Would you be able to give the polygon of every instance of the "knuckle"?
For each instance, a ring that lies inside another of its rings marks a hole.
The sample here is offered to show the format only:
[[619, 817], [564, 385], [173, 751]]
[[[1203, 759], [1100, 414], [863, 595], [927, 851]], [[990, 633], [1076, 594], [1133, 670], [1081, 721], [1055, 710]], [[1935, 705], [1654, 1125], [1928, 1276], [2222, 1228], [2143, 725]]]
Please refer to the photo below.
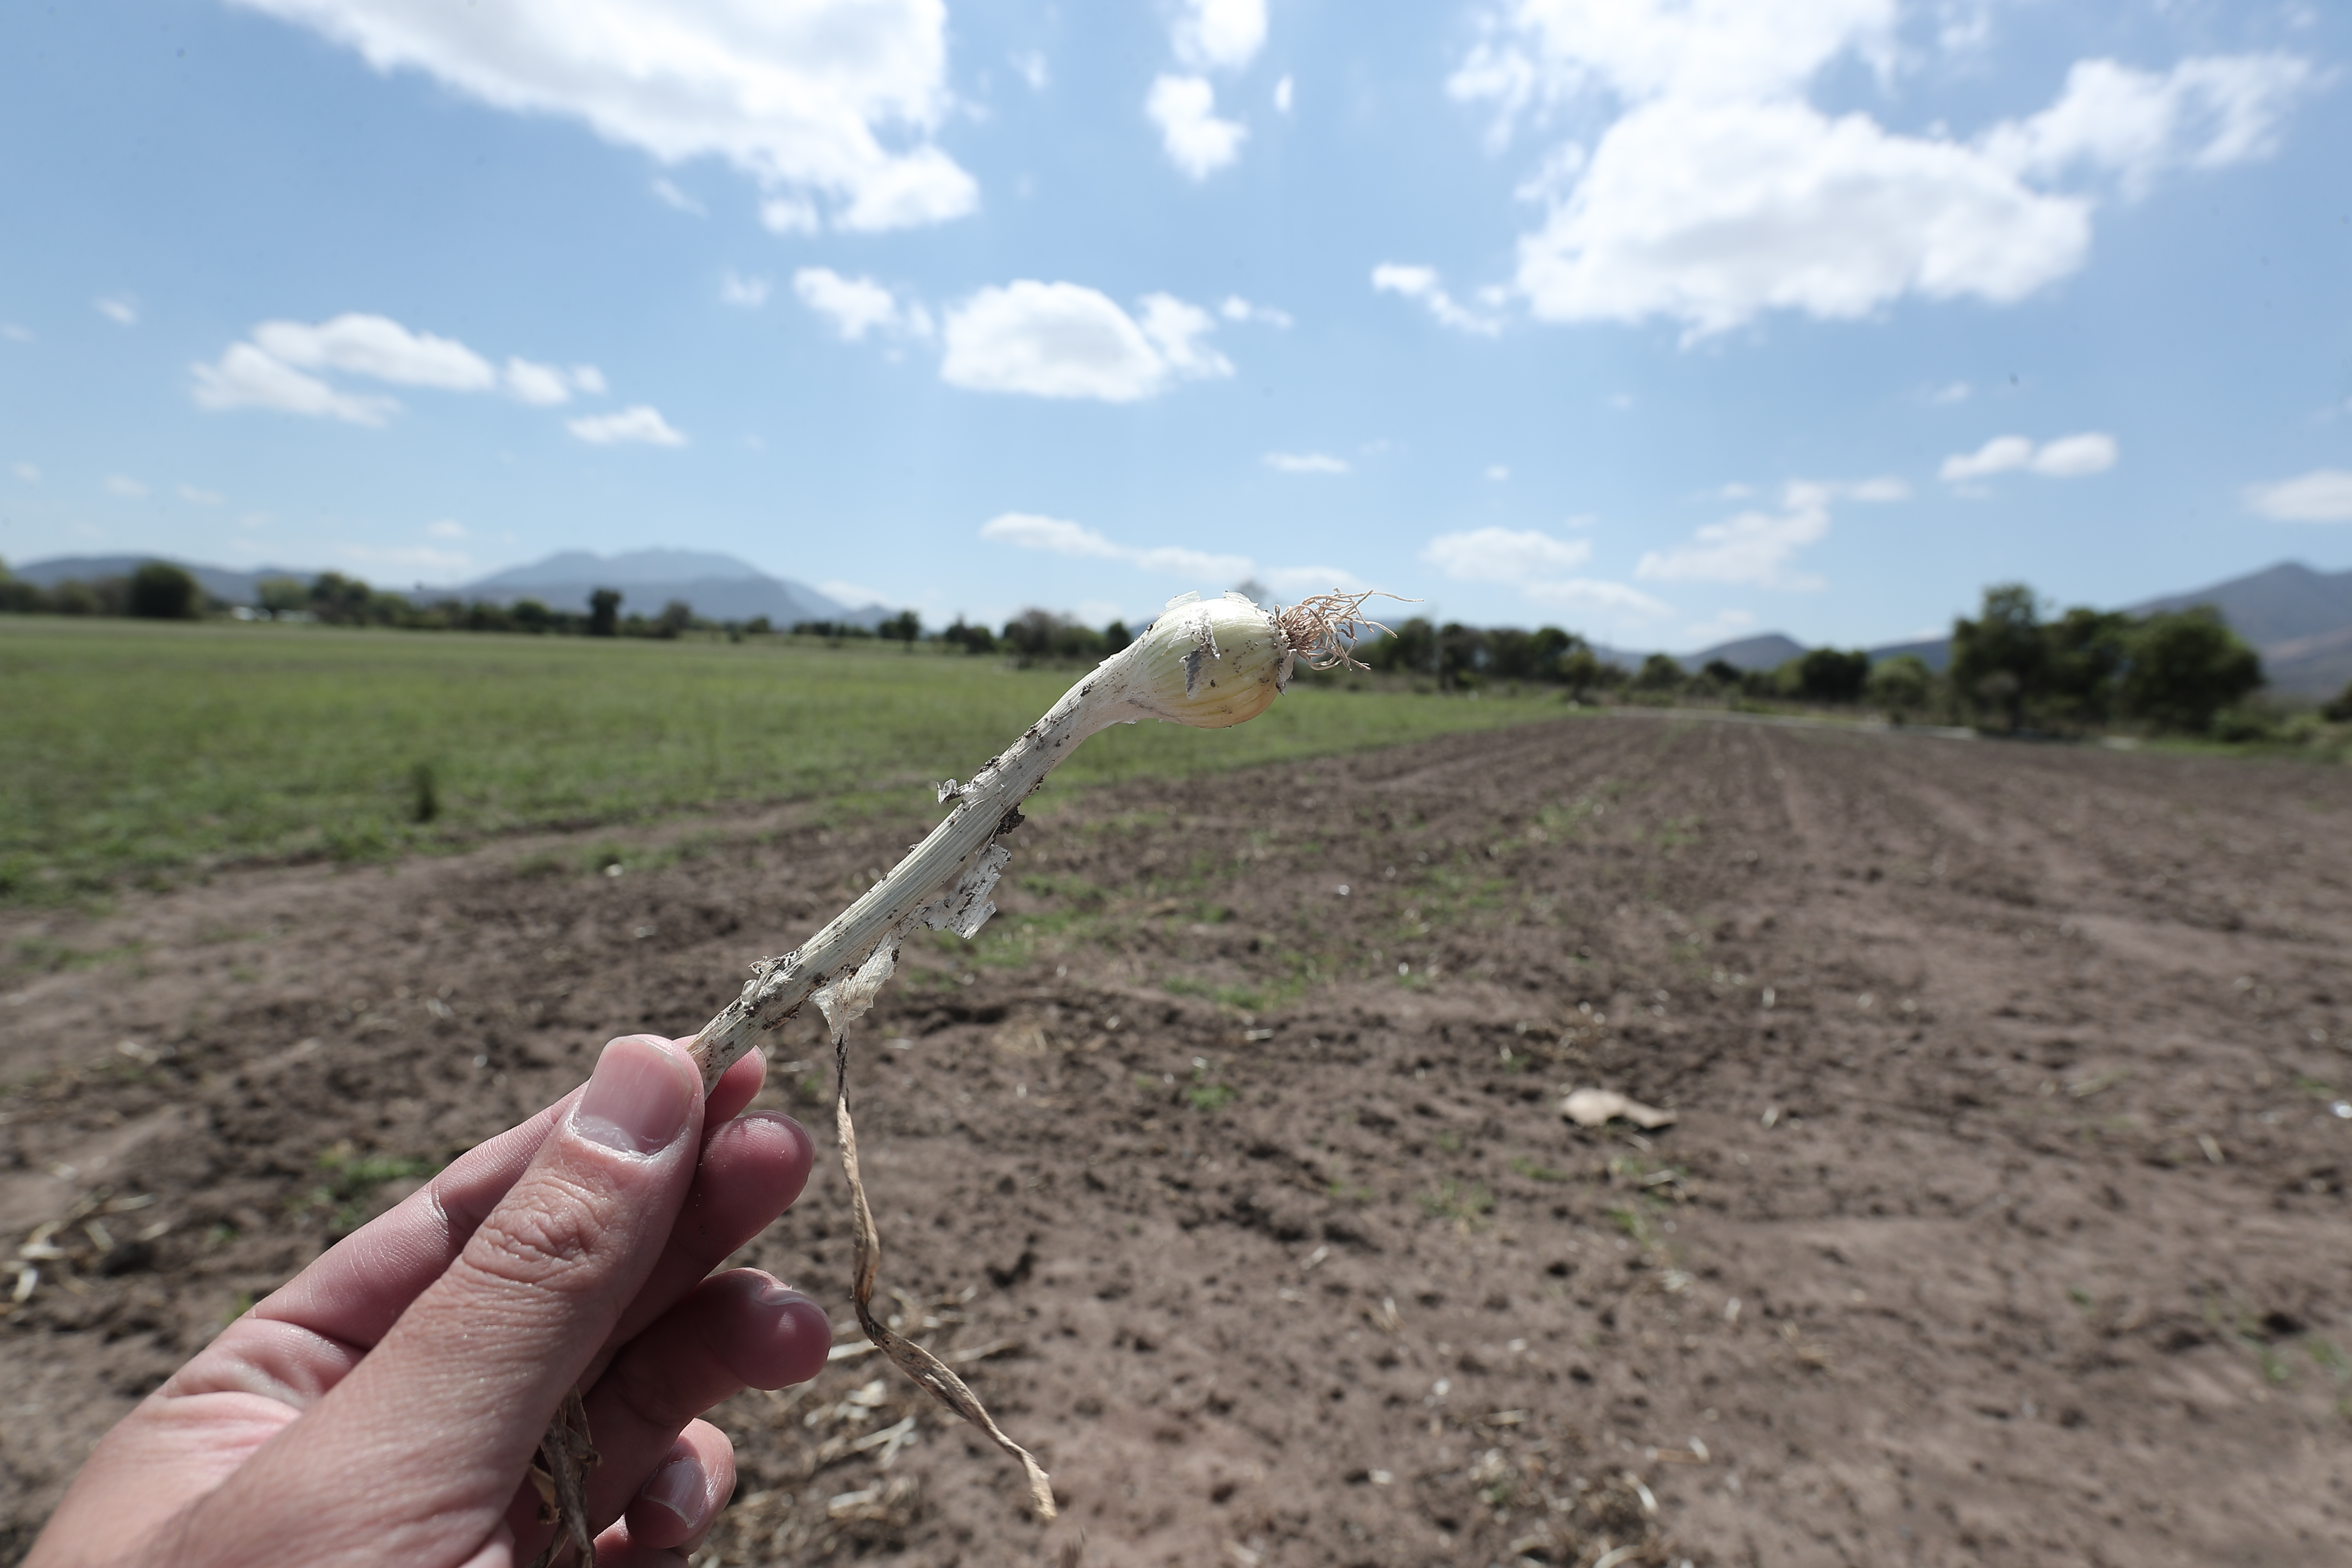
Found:
[[468, 1266], [495, 1281], [541, 1289], [563, 1290], [585, 1289], [599, 1272], [606, 1219], [598, 1195], [559, 1181], [538, 1184], [496, 1208], [475, 1231], [463, 1254]]

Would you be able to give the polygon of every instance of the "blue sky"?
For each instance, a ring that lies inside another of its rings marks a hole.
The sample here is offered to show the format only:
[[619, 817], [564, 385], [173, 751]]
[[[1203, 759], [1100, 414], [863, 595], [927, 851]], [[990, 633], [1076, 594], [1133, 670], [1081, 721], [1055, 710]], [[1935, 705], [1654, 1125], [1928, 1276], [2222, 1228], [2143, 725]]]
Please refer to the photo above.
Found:
[[1107, 619], [1254, 576], [1285, 596], [1358, 584], [1423, 596], [1439, 615], [1496, 624], [1560, 623], [1617, 645], [1688, 649], [1753, 630], [1862, 644], [1940, 628], [1989, 582], [2021, 576], [2063, 601], [2120, 604], [2293, 558], [2352, 566], [2352, 25], [2336, 7], [2032, 0], [1528, 0], [1382, 7], [1334, 1], [520, 0], [465, 8], [423, 0], [105, 0], [0, 14], [0, 557], [140, 551], [451, 584], [562, 549], [718, 549], [842, 595], [994, 620], [1034, 602]]

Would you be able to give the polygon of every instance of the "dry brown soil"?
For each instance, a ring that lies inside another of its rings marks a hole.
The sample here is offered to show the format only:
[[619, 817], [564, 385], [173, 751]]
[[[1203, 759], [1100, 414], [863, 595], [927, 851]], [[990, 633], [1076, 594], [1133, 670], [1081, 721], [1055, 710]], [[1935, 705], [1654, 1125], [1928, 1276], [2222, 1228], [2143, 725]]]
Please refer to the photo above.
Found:
[[[2352, 1092], [2352, 773], [2332, 769], [1651, 717], [1561, 721], [1214, 779], [1069, 795], [1019, 830], [1001, 919], [973, 947], [922, 948], [854, 1041], [854, 1090], [899, 1317], [948, 1356], [1052, 1468], [1068, 1519], [1050, 1531], [1024, 1519], [1013, 1468], [867, 1356], [845, 1355], [813, 1386], [723, 1405], [744, 1476], [718, 1560], [991, 1564], [1084, 1557], [1100, 1564], [2305, 1563], [2352, 1560], [2352, 1249], [2345, 1223]], [[254, 871], [84, 920], [14, 915], [0, 932], [21, 956], [0, 1005], [0, 1222], [37, 1253], [38, 1281], [0, 1328], [0, 1561], [16, 1561], [94, 1437], [236, 1310], [446, 1157], [563, 1090], [614, 1032], [691, 1029], [732, 992], [748, 959], [798, 941], [912, 837], [913, 820], [842, 827], [748, 819], [698, 825], [717, 851], [679, 860], [651, 840], [621, 877], [582, 868], [585, 845], [543, 842], [385, 869]], [[844, 1185], [824, 1163], [806, 1199], [745, 1254], [847, 1311]], [[830, 1145], [821, 1042], [795, 1022], [770, 1088]], [[1577, 1086], [1616, 1088], [1681, 1116], [1659, 1133], [1573, 1128], [1558, 1105]]]

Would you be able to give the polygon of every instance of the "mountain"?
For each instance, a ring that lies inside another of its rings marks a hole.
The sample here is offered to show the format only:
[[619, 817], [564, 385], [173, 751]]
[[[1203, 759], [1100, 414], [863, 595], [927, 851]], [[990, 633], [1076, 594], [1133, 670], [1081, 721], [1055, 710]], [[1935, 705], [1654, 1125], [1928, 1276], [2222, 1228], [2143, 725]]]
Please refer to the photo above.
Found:
[[[583, 551], [562, 552], [540, 562], [496, 573], [446, 593], [504, 604], [530, 596], [558, 609], [585, 610], [591, 592], [605, 587], [622, 592], [624, 613], [656, 614], [670, 600], [684, 600], [706, 619], [743, 621], [764, 616], [781, 628], [798, 622], [829, 620], [872, 627], [897, 612], [878, 603], [854, 609], [805, 584], [768, 575], [738, 558], [717, 553], [675, 549], [647, 549], [604, 557]], [[439, 591], [421, 591], [419, 597], [441, 596]]]
[[308, 582], [312, 573], [272, 566], [243, 571], [175, 560], [170, 556], [144, 555], [74, 556], [53, 558], [9, 569], [14, 576], [47, 590], [68, 580], [91, 581], [104, 577], [127, 575], [149, 561], [164, 560], [189, 572], [209, 595], [234, 605], [257, 603], [257, 584], [268, 577], [292, 576]]
[[2289, 562], [2189, 593], [2168, 595], [2129, 607], [2137, 615], [2183, 609], [2199, 605], [2211, 605], [2240, 636], [2269, 656], [2271, 649], [2352, 627], [2352, 570], [2325, 574], [2299, 563]]
[[1950, 647], [1949, 637], [1938, 637], [1868, 648], [1868, 656], [1874, 663], [1898, 657], [1908, 656], [1919, 658], [1931, 671], [1942, 672], [1949, 663]]
[[1806, 647], [1778, 632], [1758, 635], [1720, 644], [1680, 659], [1686, 669], [1698, 670], [1711, 662], [1721, 660], [1743, 671], [1769, 670], [1807, 652]]

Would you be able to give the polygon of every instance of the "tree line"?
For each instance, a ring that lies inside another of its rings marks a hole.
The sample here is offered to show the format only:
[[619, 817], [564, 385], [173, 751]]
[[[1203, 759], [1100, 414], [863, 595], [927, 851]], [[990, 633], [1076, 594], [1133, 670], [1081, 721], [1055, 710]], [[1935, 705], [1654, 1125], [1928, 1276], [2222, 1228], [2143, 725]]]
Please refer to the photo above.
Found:
[[[1900, 722], [1936, 718], [2011, 732], [2081, 733], [2125, 722], [2161, 731], [2203, 734], [2263, 685], [2259, 656], [2208, 605], [2140, 616], [2076, 605], [2050, 616], [2030, 586], [2013, 582], [1987, 588], [1978, 615], [1954, 620], [1948, 668], [1938, 673], [1910, 654], [1874, 659], [1864, 649], [1814, 648], [1771, 669], [1743, 669], [1717, 658], [1694, 669], [1661, 652], [1630, 670], [1602, 658], [1585, 637], [1554, 626], [1527, 630], [1409, 618], [1356, 650], [1374, 671], [1430, 681], [1440, 691], [1466, 692], [1495, 684], [1557, 687], [1573, 700], [1777, 702], [1831, 708], [1874, 707]], [[653, 616], [623, 612], [624, 593], [599, 587], [583, 612], [553, 608], [535, 599], [419, 602], [336, 572], [262, 580], [255, 607], [232, 607], [211, 599], [186, 570], [153, 560], [125, 574], [42, 588], [0, 571], [0, 612], [186, 620], [224, 613], [341, 626], [522, 634], [675, 638], [688, 633], [761, 636], [784, 631], [837, 641], [870, 638], [1013, 658], [1022, 663], [1093, 662], [1126, 647], [1134, 634], [1116, 618], [1099, 628], [1041, 608], [1026, 608], [996, 630], [961, 618], [934, 633], [909, 609], [870, 628], [844, 621], [709, 621], [675, 599]], [[2323, 710], [2329, 719], [2352, 722], [2352, 686]]]

